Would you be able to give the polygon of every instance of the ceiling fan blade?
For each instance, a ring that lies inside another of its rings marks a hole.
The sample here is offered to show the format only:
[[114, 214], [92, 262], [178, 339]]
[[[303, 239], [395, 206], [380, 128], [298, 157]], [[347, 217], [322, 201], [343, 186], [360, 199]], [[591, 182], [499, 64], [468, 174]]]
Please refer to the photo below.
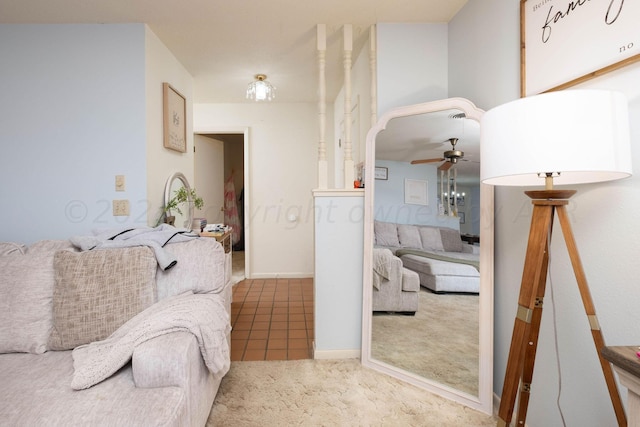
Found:
[[453, 163], [448, 161], [447, 161], [442, 164], [442, 165], [438, 167], [438, 171], [446, 171], [450, 169], [453, 165]]
[[415, 160], [411, 161], [411, 164], [415, 164], [430, 163], [440, 162], [446, 160], [443, 158], [435, 158], [431, 159], [427, 159]]

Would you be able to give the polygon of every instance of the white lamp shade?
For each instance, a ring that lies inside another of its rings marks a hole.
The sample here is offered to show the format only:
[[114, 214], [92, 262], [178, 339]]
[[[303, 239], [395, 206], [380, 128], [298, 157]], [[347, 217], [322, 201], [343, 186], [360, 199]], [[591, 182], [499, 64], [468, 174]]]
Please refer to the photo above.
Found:
[[526, 186], [544, 186], [544, 173], [554, 173], [554, 185], [589, 183], [615, 180], [630, 176], [632, 172], [627, 101], [622, 93], [600, 90], [566, 90], [527, 97], [501, 105], [486, 112], [481, 119], [481, 182], [493, 185]]

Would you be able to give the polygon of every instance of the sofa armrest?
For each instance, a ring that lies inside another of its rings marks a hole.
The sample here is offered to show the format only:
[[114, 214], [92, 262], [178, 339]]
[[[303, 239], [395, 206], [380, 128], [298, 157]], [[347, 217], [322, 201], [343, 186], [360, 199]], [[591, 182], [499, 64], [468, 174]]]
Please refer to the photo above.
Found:
[[188, 416], [187, 425], [203, 425], [203, 416], [205, 422], [218, 389], [220, 377], [216, 378], [209, 371], [204, 362], [195, 336], [188, 332], [173, 332], [168, 334], [159, 336], [137, 346], [132, 357], [132, 372], [135, 385], [140, 388], [179, 387], [184, 391]]
[[156, 337], [136, 347], [132, 357], [132, 367], [133, 377], [136, 387], [143, 388], [149, 388], [173, 386], [181, 387], [188, 383], [191, 369], [200, 364], [206, 369], [202, 359], [196, 338], [190, 332], [175, 332]]
[[475, 245], [463, 244], [462, 247], [462, 253], [479, 254], [480, 250], [480, 247]]
[[390, 281], [396, 281], [400, 284], [402, 280], [403, 266], [402, 262], [400, 258], [394, 255], [390, 262]]

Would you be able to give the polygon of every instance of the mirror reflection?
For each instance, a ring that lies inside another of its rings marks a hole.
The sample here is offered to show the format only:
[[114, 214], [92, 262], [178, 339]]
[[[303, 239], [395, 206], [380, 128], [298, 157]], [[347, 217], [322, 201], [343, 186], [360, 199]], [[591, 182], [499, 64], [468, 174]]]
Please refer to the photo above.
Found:
[[477, 399], [486, 393], [481, 393], [481, 351], [487, 347], [480, 344], [480, 301], [481, 289], [480, 262], [481, 220], [479, 130], [479, 121], [467, 118], [461, 109], [449, 108], [439, 111], [395, 117], [375, 136], [374, 179], [368, 181], [373, 188], [373, 245], [371, 265], [370, 358], [386, 366]]
[[[191, 229], [193, 217], [193, 203], [190, 184], [184, 174], [176, 172], [169, 177], [166, 183], [164, 197], [165, 215], [167, 218], [174, 217], [173, 223], [174, 227]], [[186, 201], [178, 203], [173, 209], [171, 202], [184, 187], [185, 193]]]

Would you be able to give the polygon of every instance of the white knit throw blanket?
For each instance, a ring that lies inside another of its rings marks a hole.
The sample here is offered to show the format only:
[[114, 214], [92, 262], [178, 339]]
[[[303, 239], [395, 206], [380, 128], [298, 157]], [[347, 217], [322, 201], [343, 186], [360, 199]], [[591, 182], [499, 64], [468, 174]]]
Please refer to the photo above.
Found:
[[191, 292], [167, 298], [153, 305], [132, 318], [106, 339], [77, 347], [73, 351], [74, 371], [71, 387], [76, 390], [86, 389], [109, 377], [130, 361], [136, 346], [155, 337], [177, 331], [191, 332], [197, 339], [205, 364], [213, 374], [221, 373], [226, 375], [230, 366], [229, 348], [226, 336], [230, 329], [229, 318], [224, 306], [222, 296], [215, 294], [192, 294]]

